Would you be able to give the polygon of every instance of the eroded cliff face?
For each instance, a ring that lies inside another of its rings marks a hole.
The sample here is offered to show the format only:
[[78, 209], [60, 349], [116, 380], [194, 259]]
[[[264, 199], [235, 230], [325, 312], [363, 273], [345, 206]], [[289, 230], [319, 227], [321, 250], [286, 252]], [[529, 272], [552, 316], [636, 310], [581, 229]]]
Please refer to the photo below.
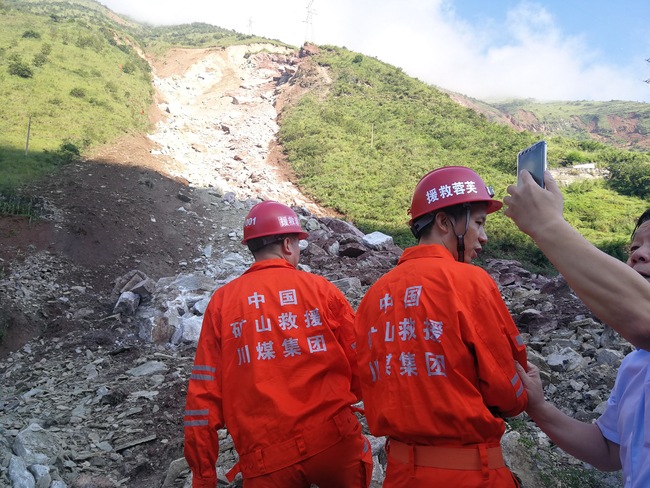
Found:
[[646, 124], [639, 113], [632, 112], [624, 116], [617, 114], [605, 114], [580, 117], [576, 116], [568, 116], [552, 122], [541, 120], [531, 110], [519, 109], [511, 113], [502, 111], [495, 107], [453, 92], [448, 92], [451, 99], [464, 106], [484, 115], [489, 121], [509, 126], [518, 131], [529, 131], [533, 133], [567, 135], [574, 134], [587, 135], [594, 140], [600, 142], [625, 149], [646, 150], [650, 148], [650, 140], [648, 136]]

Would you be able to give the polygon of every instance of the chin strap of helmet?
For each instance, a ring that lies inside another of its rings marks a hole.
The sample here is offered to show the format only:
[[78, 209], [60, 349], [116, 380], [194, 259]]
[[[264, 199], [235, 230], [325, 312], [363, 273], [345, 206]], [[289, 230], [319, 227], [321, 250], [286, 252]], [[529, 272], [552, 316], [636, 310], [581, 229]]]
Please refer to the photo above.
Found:
[[[465, 228], [463, 234], [456, 234], [457, 242], [457, 261], [464, 262], [464, 256], [465, 248], [464, 237], [468, 230], [470, 217], [470, 206], [471, 205], [467, 204], [462, 205], [466, 208], [466, 215]], [[455, 224], [454, 222], [454, 233], [456, 233]]]

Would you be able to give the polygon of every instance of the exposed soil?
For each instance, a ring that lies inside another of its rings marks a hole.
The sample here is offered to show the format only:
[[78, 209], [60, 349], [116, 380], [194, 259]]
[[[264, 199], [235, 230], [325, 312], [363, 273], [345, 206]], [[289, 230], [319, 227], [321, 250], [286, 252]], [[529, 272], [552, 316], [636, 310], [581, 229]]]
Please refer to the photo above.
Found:
[[[162, 154], [161, 145], [145, 135], [127, 135], [109, 145], [95, 149], [82, 160], [64, 167], [56, 173], [21, 190], [24, 195], [37, 197], [43, 202], [44, 220], [32, 221], [18, 217], [0, 217], [0, 279], [25, 276], [22, 293], [18, 290], [12, 295], [0, 286], [0, 361], [30, 342], [30, 351], [38, 357], [48, 357], [51, 338], [64, 338], [65, 350], [109, 348], [125, 337], [124, 327], [110, 317], [114, 303], [113, 288], [116, 280], [131, 270], [139, 269], [153, 279], [176, 275], [184, 271], [208, 244], [222, 251], [229, 246], [241, 246], [227, 234], [240, 228], [247, 210], [244, 205], [226, 204], [222, 190], [210, 185], [191, 184], [190, 178], [206, 179], [215, 173], [229, 184], [236, 198], [239, 191], [254, 194], [256, 190], [249, 177], [241, 188], [230, 167], [200, 167], [199, 160], [193, 165], [171, 153]], [[171, 461], [182, 456], [182, 411], [185, 393], [183, 385], [162, 389], [157, 404], [162, 412], [154, 417], [151, 429], [161, 439], [172, 439], [166, 444], [155, 442], [146, 447], [146, 462], [128, 472], [129, 486], [158, 486]], [[288, 184], [293, 174], [282, 162], [282, 152], [274, 139], [260, 149], [257, 157], [246, 157], [248, 139], [232, 139], [223, 142], [239, 156], [231, 161], [258, 172], [255, 181], [265, 188]], [[227, 55], [222, 52], [218, 57], [224, 66], [208, 66], [207, 70], [220, 70], [219, 82], [199, 94], [222, 104], [228, 98], [227, 109], [232, 110], [233, 93], [241, 84], [256, 83], [260, 90], [273, 93], [272, 83], [246, 79], [240, 64], [244, 53]], [[192, 67], [215, 54], [215, 50], [173, 50], [166, 59], [153, 62], [157, 79], [178, 82], [180, 91], [193, 80], [182, 78]], [[173, 118], [160, 107], [174, 101], [159, 91], [149, 113], [153, 133], [168, 129], [167, 120]], [[110, 356], [114, 371], [123, 371], [131, 367], [138, 357], [147, 353], [147, 343]], [[189, 138], [204, 129], [190, 125], [191, 120], [201, 120], [197, 111], [184, 121], [184, 132], [166, 136], [170, 146], [178, 141], [170, 138]], [[264, 104], [240, 103], [247, 116], [256, 117], [274, 103], [263, 98]], [[296, 99], [307, 87], [286, 85], [280, 107]], [[294, 195], [292, 203], [297, 199], [323, 214], [328, 213], [307, 197]], [[194, 142], [194, 150], [205, 155], [213, 140]], [[265, 53], [259, 62], [267, 73], [273, 69], [273, 60]], [[185, 360], [178, 368], [190, 366], [193, 350], [178, 352]], [[93, 310], [92, 320], [79, 316], [78, 310]], [[192, 111], [205, 105], [189, 101]], [[103, 486], [97, 477], [87, 486]], [[66, 300], [60, 300], [61, 290], [66, 290]], [[291, 188], [291, 194], [299, 195], [299, 190]], [[205, 104], [207, 111], [215, 104]]]
[[[107, 146], [96, 148], [82, 161], [63, 168], [58, 172], [21, 190], [23, 194], [40, 198], [45, 202], [46, 220], [32, 221], [18, 217], [0, 217], [0, 278], [32, 253], [46, 251], [74, 264], [67, 277], [73, 283], [87, 283], [97, 290], [110, 289], [112, 281], [132, 269], [140, 269], [154, 279], [178, 273], [180, 263], [191, 261], [221, 228], [239, 228], [241, 221], [220, 225], [220, 218], [239, 218], [228, 212], [219, 212], [220, 194], [211, 191], [210, 185], [187, 184], [188, 162], [174, 158], [174, 154], [161, 155], [160, 146], [145, 134], [125, 136]], [[228, 99], [237, 86], [250, 82], [236, 63], [244, 58], [244, 53], [233, 54], [222, 49], [173, 49], [165, 59], [152, 60], [153, 70], [159, 80], [179, 80], [189, 69], [211, 56], [218, 57], [217, 66], [207, 65], [207, 71], [220, 70], [217, 82], [195, 98], [201, 102], [210, 96], [213, 103]], [[271, 139], [259, 163], [264, 171], [273, 170], [260, 185], [272, 186], [293, 180], [292, 172], [284, 162], [281, 148]], [[170, 116], [159, 108], [173, 101], [157, 90], [155, 100], [148, 113], [152, 128]], [[0, 345], [0, 356], [20, 346], [31, 333], [19, 332], [12, 327]], [[298, 99], [307, 89], [303, 83], [284, 90], [277, 102], [277, 111]], [[237, 194], [238, 182], [230, 178], [229, 167], [202, 168], [197, 161], [190, 170], [201, 175], [216, 173], [226, 178]], [[190, 136], [199, 130], [189, 124], [183, 134], [170, 133], [166, 138]], [[316, 213], [331, 214], [306, 197], [301, 197]], [[210, 109], [209, 105], [191, 101], [195, 114]], [[247, 104], [247, 116], [254, 117], [260, 109], [253, 103]], [[239, 165], [251, 167], [256, 161], [244, 160]], [[18, 320], [5, 314], [4, 322]], [[262, 69], [273, 69], [272, 62], [268, 62]], [[236, 141], [246, 150], [246, 140]], [[213, 225], [204, 225], [208, 218]], [[185, 90], [186, 86], [180, 86], [178, 92]]]

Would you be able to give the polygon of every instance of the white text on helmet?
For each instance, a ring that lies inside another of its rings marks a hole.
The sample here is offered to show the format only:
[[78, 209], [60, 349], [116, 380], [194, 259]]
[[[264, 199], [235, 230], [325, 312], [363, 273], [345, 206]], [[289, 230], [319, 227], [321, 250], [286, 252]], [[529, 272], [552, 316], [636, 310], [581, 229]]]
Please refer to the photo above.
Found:
[[455, 182], [450, 185], [442, 185], [438, 188], [432, 188], [426, 192], [427, 204], [430, 204], [436, 201], [457, 195], [462, 195], [468, 193], [478, 193], [477, 191], [476, 182], [470, 180], [463, 182], [459, 181]]
[[296, 218], [291, 216], [281, 216], [277, 218], [281, 227], [294, 226], [295, 226], [299, 225], [299, 219]]

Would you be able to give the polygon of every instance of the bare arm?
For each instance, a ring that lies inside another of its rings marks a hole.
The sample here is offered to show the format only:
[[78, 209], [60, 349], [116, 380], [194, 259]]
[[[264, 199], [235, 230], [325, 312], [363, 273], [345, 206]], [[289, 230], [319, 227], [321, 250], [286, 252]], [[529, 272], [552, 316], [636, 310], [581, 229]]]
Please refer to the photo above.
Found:
[[510, 185], [507, 190], [510, 195], [503, 198], [507, 208], [504, 213], [525, 233], [532, 237], [540, 249], [563, 276], [574, 291], [599, 319], [612, 327], [636, 347], [650, 350], [650, 283], [627, 265], [599, 250], [578, 233], [563, 217], [563, 197], [550, 173], [545, 174], [546, 190], [539, 187], [528, 172], [522, 172], [522, 186]]
[[621, 465], [619, 453], [620, 446], [606, 439], [596, 425], [582, 422], [567, 416], [553, 405], [545, 400], [538, 368], [529, 361], [527, 373], [518, 363], [514, 365], [521, 378], [528, 393], [528, 401], [527, 413], [555, 444], [569, 454], [603, 471], [612, 471], [621, 469]]

